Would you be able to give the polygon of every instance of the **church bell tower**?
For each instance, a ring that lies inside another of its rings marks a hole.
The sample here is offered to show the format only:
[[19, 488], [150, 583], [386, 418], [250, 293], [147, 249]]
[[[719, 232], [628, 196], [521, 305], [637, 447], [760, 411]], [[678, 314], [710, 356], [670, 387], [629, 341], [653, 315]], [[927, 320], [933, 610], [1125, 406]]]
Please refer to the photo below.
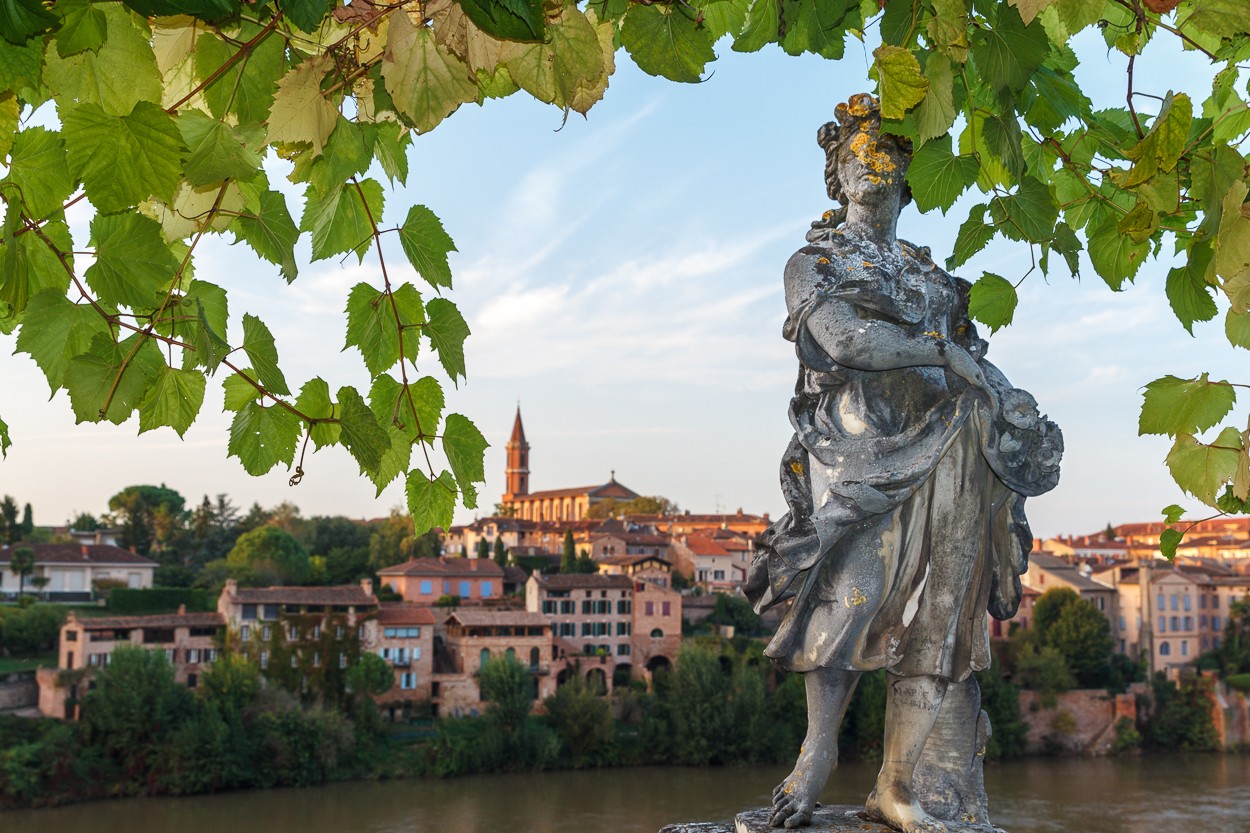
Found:
[[507, 445], [506, 490], [505, 498], [524, 496], [528, 494], [528, 478], [529, 474], [528, 459], [529, 445], [525, 438], [519, 406], [518, 406], [511, 437]]

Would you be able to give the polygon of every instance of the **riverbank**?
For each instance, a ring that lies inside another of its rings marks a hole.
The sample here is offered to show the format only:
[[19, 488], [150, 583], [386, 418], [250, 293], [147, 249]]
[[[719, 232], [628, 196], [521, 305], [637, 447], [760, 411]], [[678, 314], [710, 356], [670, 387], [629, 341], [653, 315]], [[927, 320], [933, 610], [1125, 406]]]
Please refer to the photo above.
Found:
[[[789, 770], [783, 766], [685, 768], [650, 767], [552, 772], [542, 775], [510, 774], [427, 780], [338, 783], [307, 789], [256, 790], [186, 798], [153, 798], [30, 811], [9, 811], [0, 816], [6, 833], [129, 833], [135, 829], [189, 833], [342, 833], [347, 830], [374, 833], [551, 833], [652, 833], [674, 820], [728, 820], [739, 810], [764, 804], [773, 785]], [[1012, 833], [1139, 833], [1143, 830], [1199, 830], [1203, 833], [1246, 833], [1250, 817], [1250, 755], [1143, 755], [1100, 759], [1026, 759], [989, 765], [986, 775], [992, 821]], [[827, 803], [863, 803], [877, 767], [862, 761], [842, 766], [821, 798]]]

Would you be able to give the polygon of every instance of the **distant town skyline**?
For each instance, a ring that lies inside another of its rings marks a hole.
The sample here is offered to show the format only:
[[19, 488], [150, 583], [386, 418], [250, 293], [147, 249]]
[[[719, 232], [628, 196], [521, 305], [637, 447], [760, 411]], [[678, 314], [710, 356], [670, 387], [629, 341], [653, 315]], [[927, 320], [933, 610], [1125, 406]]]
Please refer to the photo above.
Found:
[[[504, 491], [504, 449], [519, 398], [532, 450], [533, 489], [603, 484], [611, 473], [635, 492], [665, 496], [692, 511], [783, 512], [776, 468], [791, 431], [785, 414], [797, 369], [791, 345], [782, 339], [781, 269], [813, 220], [828, 207], [815, 133], [839, 101], [865, 88], [870, 45], [851, 44], [843, 62], [784, 56], [777, 48], [743, 57], [724, 46], [706, 83], [684, 86], [648, 77], [623, 60], [604, 101], [584, 120], [518, 97], [462, 109], [436, 131], [414, 139], [409, 183], [388, 196], [385, 223], [402, 217], [412, 203], [426, 204], [440, 216], [460, 251], [452, 256], [455, 300], [474, 331], [466, 345], [468, 380], [457, 388], [443, 379], [448, 409], [473, 418], [490, 442], [479, 509], [457, 511], [457, 523], [490, 513]], [[1149, 263], [1126, 291], [1112, 294], [1086, 263], [1077, 282], [1061, 267], [1023, 280], [1015, 323], [991, 336], [989, 357], [1064, 430], [1067, 449], [1059, 488], [1027, 504], [1035, 535], [1086, 533], [1112, 523], [1153, 520], [1167, 503], [1201, 506], [1178, 493], [1163, 463], [1169, 442], [1135, 436], [1141, 387], [1158, 376], [1199, 374], [1245, 382], [1245, 359], [1223, 339], [1222, 315], [1187, 334], [1167, 307], [1163, 284], [1170, 262]], [[32, 503], [39, 523], [61, 523], [77, 511], [102, 512], [110, 495], [130, 484], [165, 482], [192, 502], [224, 492], [241, 506], [292, 501], [307, 515], [381, 516], [405, 502], [398, 482], [378, 496], [342, 448], [308, 455], [302, 484], [291, 489], [285, 469], [252, 479], [226, 453], [228, 430], [219, 379], [211, 381], [199, 420], [182, 442], [167, 428], [136, 437], [137, 425], [76, 425], [64, 394], [43, 402], [47, 384], [29, 356], [0, 355], [0, 416], [10, 425], [14, 445], [0, 465], [0, 492]], [[272, 328], [287, 377], [296, 386], [314, 375], [367, 390], [369, 379], [357, 351], [341, 352], [346, 291], [359, 280], [377, 280], [373, 263], [331, 260], [308, 265], [308, 241], [300, 242], [301, 274], [291, 286], [227, 238], [202, 244], [197, 269], [228, 287], [233, 321], [252, 311]], [[1181, 84], [1201, 102], [1211, 75], [1201, 60], [1159, 44], [1135, 65], [1138, 89], [1162, 92]], [[1123, 106], [1123, 60], [1092, 30], [1077, 38], [1096, 107]], [[976, 194], [964, 198], [945, 216], [905, 209], [899, 233], [944, 260]], [[1000, 240], [957, 272], [973, 280], [986, 269], [1019, 281], [1030, 269], [1027, 248]], [[285, 182], [286, 163], [273, 159], [269, 177], [298, 207], [300, 189]], [[74, 207], [69, 216], [77, 240], [85, 245], [87, 216]], [[392, 268], [392, 281], [413, 278], [406, 266]], [[0, 335], [0, 354], [12, 352], [14, 338]]]

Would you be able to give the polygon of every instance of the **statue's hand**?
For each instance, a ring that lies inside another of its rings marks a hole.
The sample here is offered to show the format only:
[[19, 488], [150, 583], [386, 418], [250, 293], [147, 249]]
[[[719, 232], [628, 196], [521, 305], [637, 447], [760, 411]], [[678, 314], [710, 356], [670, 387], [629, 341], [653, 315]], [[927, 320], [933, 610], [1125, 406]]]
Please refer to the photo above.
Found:
[[998, 395], [996, 391], [988, 382], [983, 370], [977, 361], [970, 353], [952, 344], [947, 347], [947, 365], [952, 372], [964, 379], [972, 386], [977, 388], [984, 392], [989, 399], [993, 412], [997, 413], [1000, 408]]

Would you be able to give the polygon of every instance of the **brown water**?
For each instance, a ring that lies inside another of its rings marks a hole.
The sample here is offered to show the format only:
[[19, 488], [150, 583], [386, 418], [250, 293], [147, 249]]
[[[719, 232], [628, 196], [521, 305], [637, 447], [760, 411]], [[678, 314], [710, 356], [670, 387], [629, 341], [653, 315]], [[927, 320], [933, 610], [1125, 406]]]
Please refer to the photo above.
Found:
[[[653, 767], [593, 771], [474, 777], [450, 780], [339, 784], [313, 789], [240, 792], [180, 799], [137, 799], [94, 803], [50, 810], [0, 813], [0, 833], [467, 833], [654, 833], [667, 822], [729, 819], [737, 810], [760, 805], [787, 770], [779, 767], [698, 769]], [[1199, 755], [1081, 760], [1032, 759], [988, 767], [987, 780], [993, 821], [1015, 833], [1250, 833], [1250, 756]], [[828, 803], [861, 803], [875, 775], [870, 767], [854, 764], [841, 769], [823, 798]]]

